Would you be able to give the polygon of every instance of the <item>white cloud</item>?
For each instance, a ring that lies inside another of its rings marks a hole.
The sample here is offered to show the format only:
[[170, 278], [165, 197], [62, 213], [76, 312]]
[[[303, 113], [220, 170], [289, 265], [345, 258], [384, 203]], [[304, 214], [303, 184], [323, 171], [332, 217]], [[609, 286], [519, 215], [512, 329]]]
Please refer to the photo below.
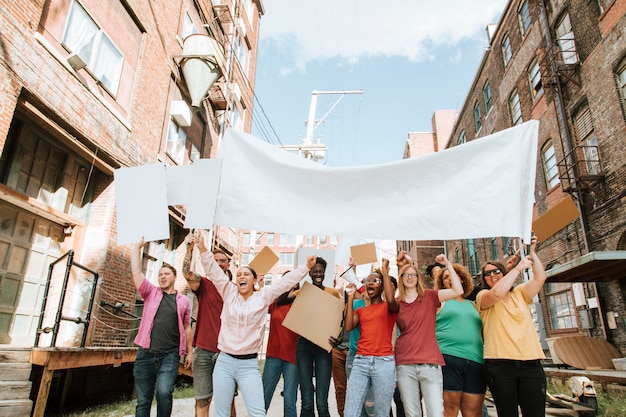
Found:
[[288, 56], [293, 66], [302, 69], [311, 61], [337, 57], [353, 62], [363, 57], [400, 56], [412, 61], [426, 60], [433, 50], [442, 45], [453, 45], [465, 37], [482, 36], [487, 44], [485, 28], [490, 23], [496, 23], [506, 4], [507, 0], [442, 0], [435, 2], [419, 0], [397, 0], [393, 2], [365, 0], [314, 0], [310, 1], [288, 0], [263, 0], [266, 12], [261, 21], [261, 37], [263, 41], [270, 41], [284, 54]]

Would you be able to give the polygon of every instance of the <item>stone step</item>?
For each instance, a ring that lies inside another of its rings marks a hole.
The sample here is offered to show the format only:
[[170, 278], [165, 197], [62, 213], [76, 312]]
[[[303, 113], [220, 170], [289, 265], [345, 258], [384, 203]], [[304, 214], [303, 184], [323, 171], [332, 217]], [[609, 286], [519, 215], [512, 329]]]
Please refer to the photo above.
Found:
[[28, 348], [18, 349], [20, 348], [0, 348], [0, 363], [29, 363], [30, 357], [30, 349]]
[[29, 381], [31, 372], [32, 365], [28, 363], [0, 363], [0, 381]]
[[15, 400], [28, 399], [30, 398], [30, 394], [32, 382], [30, 381], [0, 381], [0, 400]]
[[28, 399], [21, 400], [0, 400], [0, 417], [30, 417], [31, 412], [32, 408], [32, 401]]

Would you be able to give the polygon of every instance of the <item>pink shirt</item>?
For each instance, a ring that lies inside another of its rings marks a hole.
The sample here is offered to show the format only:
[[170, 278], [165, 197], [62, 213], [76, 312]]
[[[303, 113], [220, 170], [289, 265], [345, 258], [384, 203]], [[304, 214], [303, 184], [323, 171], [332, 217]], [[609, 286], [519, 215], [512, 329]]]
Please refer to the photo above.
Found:
[[237, 286], [232, 283], [215, 261], [212, 252], [206, 251], [201, 254], [202, 264], [210, 280], [214, 283], [224, 302], [221, 315], [221, 327], [218, 342], [218, 347], [221, 352], [239, 355], [258, 353], [260, 349], [262, 337], [267, 319], [267, 310], [269, 305], [280, 295], [291, 288], [308, 274], [309, 270], [306, 265], [302, 265], [277, 280], [273, 281], [271, 286], [261, 288], [246, 299], [239, 292]]
[[[163, 292], [161, 288], [151, 283], [145, 278], [138, 290], [144, 301], [144, 307], [139, 329], [137, 335], [133, 342], [144, 349], [150, 349], [150, 337], [154, 321], [154, 319], [163, 297]], [[179, 334], [180, 339], [179, 348], [179, 354], [182, 358], [186, 351], [186, 338], [184, 326], [190, 324], [190, 303], [187, 297], [176, 291], [176, 299]]]

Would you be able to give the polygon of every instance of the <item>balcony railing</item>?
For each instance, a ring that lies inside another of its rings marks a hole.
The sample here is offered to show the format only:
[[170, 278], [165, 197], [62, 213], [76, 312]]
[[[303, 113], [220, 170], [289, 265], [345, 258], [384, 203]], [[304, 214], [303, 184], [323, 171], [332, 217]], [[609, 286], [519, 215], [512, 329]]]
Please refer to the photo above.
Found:
[[604, 196], [603, 187], [604, 173], [600, 156], [598, 146], [582, 145], [576, 147], [557, 164], [561, 181], [564, 191], [572, 193], [589, 190], [601, 196]]

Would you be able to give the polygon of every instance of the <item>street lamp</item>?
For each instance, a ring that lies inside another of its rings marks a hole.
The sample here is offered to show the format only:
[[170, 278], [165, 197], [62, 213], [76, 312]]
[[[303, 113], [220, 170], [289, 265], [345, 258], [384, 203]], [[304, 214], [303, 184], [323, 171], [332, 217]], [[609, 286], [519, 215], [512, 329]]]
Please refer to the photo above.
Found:
[[180, 63], [179, 63], [187, 88], [192, 100], [192, 110], [197, 111], [200, 107], [202, 101], [211, 87], [223, 74], [222, 68], [225, 68], [223, 48], [215, 39], [207, 35], [201, 34], [194, 34], [185, 38], [183, 46], [183, 50]]

